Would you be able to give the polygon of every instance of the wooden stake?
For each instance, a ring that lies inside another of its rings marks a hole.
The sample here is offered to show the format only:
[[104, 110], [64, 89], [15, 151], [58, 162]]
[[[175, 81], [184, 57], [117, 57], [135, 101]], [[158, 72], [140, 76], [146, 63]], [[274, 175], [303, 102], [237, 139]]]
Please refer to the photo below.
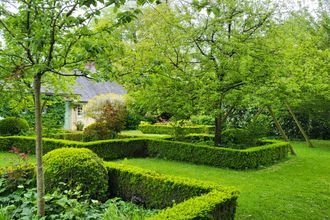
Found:
[[[276, 117], [270, 106], [267, 106], [267, 108], [271, 115], [277, 128], [281, 135], [283, 139], [287, 142], [289, 142], [289, 140], [287, 136], [282, 128], [280, 124], [276, 118]], [[289, 144], [290, 146], [290, 151], [292, 155], [296, 155], [296, 154], [291, 144]]]
[[306, 143], [307, 141], [308, 146], [312, 148], [314, 147], [306, 133], [298, 120], [298, 119], [294, 113], [290, 105], [286, 102], [285, 101], [286, 106], [288, 109], [295, 122], [304, 138], [305, 138]]

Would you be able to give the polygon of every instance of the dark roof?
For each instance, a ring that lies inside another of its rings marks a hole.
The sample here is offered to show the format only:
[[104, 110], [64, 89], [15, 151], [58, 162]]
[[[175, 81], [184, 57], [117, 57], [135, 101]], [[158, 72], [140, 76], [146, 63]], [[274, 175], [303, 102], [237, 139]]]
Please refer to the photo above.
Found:
[[76, 79], [76, 83], [73, 88], [74, 94], [79, 95], [80, 95], [80, 101], [85, 102], [86, 102], [95, 96], [103, 94], [113, 93], [121, 95], [123, 95], [127, 93], [123, 86], [120, 85], [115, 82], [96, 82], [89, 79], [85, 77], [79, 77]]
[[[124, 87], [120, 85], [115, 82], [96, 82], [92, 80], [85, 77], [77, 77], [76, 80], [75, 85], [73, 85], [73, 94], [79, 96], [81, 102], [87, 102], [92, 98], [98, 95], [112, 93], [120, 95], [123, 95], [127, 93], [127, 92]], [[54, 89], [42, 87], [41, 92], [48, 95], [54, 95]], [[68, 95], [67, 93], [61, 93], [61, 92], [57, 94]]]

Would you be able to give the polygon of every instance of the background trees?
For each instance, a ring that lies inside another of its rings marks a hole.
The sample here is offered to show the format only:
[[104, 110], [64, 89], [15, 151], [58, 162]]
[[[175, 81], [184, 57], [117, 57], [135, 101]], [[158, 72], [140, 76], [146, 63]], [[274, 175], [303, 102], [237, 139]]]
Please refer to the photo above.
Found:
[[[328, 54], [327, 44], [328, 38], [327, 16], [323, 17], [325, 13], [316, 18], [306, 11], [302, 10], [290, 13], [278, 5], [262, 2], [258, 3], [247, 1], [240, 5], [238, 1], [227, 1], [205, 2], [194, 1], [193, 3], [169, 4], [147, 8], [133, 24], [129, 24], [119, 36], [117, 55], [113, 60], [113, 68], [118, 71], [119, 80], [128, 86], [136, 107], [142, 114], [149, 113], [157, 115], [165, 112], [177, 119], [186, 119], [195, 114], [206, 114], [215, 118], [216, 132], [216, 145], [221, 145], [221, 132], [223, 128], [233, 125], [232, 121], [246, 120], [251, 121], [256, 113], [265, 106], [271, 106], [282, 125], [286, 119], [293, 122], [292, 116], [288, 113], [287, 104], [294, 110], [309, 103], [307, 109], [317, 105], [319, 110], [327, 112], [329, 108], [327, 102], [329, 68], [327, 60]], [[248, 112], [248, 117], [242, 115], [242, 111]], [[286, 131], [296, 126], [292, 123]], [[309, 118], [313, 111], [308, 111]]]

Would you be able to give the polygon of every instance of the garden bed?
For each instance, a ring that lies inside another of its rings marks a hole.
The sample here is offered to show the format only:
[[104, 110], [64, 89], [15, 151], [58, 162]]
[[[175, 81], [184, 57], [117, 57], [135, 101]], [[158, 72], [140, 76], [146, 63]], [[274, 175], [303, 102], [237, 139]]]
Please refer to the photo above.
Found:
[[[173, 177], [159, 174], [154, 172], [131, 166], [107, 162], [105, 165], [108, 171], [109, 198], [119, 197], [126, 201], [133, 202], [148, 209], [163, 209], [153, 215], [146, 218], [149, 219], [159, 220], [164, 219], [213, 219], [234, 219], [236, 208], [236, 202], [238, 195], [238, 191], [230, 187], [223, 187], [217, 184], [183, 178]], [[29, 166], [24, 172], [32, 178], [34, 170], [33, 166]], [[34, 202], [31, 200], [31, 204]]]
[[[153, 157], [171, 160], [190, 162], [198, 164], [204, 164], [213, 166], [226, 167], [236, 169], [246, 169], [257, 168], [261, 166], [271, 165], [287, 157], [290, 145], [288, 143], [274, 140], [265, 141], [266, 145], [251, 148], [243, 150], [215, 147], [204, 145], [200, 145], [171, 141], [155, 139], [138, 138], [109, 140], [90, 142], [80, 142], [51, 139], [43, 138], [44, 154], [56, 148], [67, 147], [82, 147], [90, 149], [105, 160], [112, 160], [126, 158], [149, 157]], [[11, 147], [15, 146], [24, 152], [34, 153], [35, 147], [35, 137], [12, 136], [13, 137], [0, 137], [0, 151], [9, 151]]]

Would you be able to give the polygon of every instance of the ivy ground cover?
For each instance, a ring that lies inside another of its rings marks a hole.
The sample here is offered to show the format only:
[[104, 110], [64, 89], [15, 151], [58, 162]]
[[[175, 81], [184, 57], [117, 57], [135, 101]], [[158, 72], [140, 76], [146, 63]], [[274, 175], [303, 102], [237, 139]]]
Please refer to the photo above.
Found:
[[302, 142], [292, 142], [292, 143], [299, 156], [293, 157], [286, 161], [260, 170], [238, 171], [186, 163], [153, 159], [128, 159], [117, 162], [137, 166], [166, 174], [174, 175], [202, 180], [212, 181], [224, 185], [237, 187], [240, 193], [236, 215], [236, 219], [309, 219], [330, 219], [330, 211], [330, 141], [314, 141], [317, 148], [309, 148]]

